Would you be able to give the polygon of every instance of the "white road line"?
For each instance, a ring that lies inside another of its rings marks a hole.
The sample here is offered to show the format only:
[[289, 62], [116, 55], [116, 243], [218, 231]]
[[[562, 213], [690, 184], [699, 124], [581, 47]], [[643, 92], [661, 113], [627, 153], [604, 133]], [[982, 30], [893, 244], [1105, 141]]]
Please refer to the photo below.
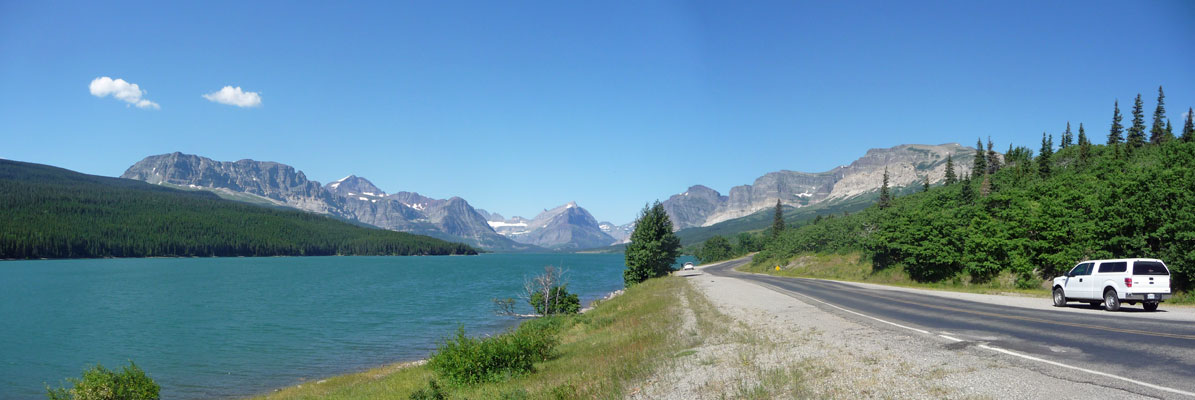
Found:
[[941, 334], [937, 335], [937, 336], [956, 342], [961, 342], [964, 340]]
[[911, 327], [888, 321], [874, 317], [850, 310], [834, 305], [795, 291], [788, 291], [791, 293], [799, 295], [828, 306], [853, 314], [902, 328], [929, 335], [931, 332]]
[[1159, 390], [1188, 396], [1195, 397], [1195, 393], [1185, 391], [1148, 383], [1098, 371], [1072, 366], [1040, 358], [1018, 353], [1000, 348], [986, 345], [979, 345], [978, 347], [1026, 359], [1060, 367], [1071, 369], [1087, 373], [1115, 379]]
[[[1115, 375], [1074, 366], [1014, 352], [997, 347], [982, 344], [977, 347], [1005, 354], [1060, 367], [1071, 369], [1114, 379], [1158, 390], [1194, 397], [1195, 393], [1135, 380]], [[891, 325], [928, 335], [935, 335], [931, 332], [899, 324], [843, 308], [795, 291], [783, 291], [801, 296], [836, 309]], [[939, 334], [937, 336], [961, 343], [963, 340], [945, 335]]]

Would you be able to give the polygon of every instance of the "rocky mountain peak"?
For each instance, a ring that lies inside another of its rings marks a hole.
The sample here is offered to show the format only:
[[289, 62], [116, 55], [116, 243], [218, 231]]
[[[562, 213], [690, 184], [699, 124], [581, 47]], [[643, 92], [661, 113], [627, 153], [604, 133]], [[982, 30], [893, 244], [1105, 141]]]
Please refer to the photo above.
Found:
[[386, 193], [377, 187], [367, 179], [353, 175], [349, 175], [339, 180], [331, 182], [325, 185], [325, 189], [337, 194], [344, 196], [358, 196], [385, 197]]
[[[516, 241], [553, 249], [583, 249], [607, 246], [618, 241], [599, 225], [597, 221], [590, 213], [575, 202], [571, 201], [563, 205], [543, 211], [531, 219], [516, 216], [508, 220], [496, 221], [491, 219], [488, 223], [498, 232]], [[611, 223], [611, 228], [615, 228]]]

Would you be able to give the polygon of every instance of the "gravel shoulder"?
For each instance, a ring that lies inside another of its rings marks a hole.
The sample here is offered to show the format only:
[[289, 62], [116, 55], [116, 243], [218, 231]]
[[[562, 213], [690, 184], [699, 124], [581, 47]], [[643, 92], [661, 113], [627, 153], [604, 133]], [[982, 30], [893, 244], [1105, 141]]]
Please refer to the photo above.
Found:
[[698, 271], [684, 274], [691, 290], [680, 299], [686, 310], [683, 337], [692, 338], [693, 347], [678, 354], [664, 371], [632, 392], [632, 398], [660, 399], [771, 398], [1097, 398], [1105, 399], [1144, 398], [1134, 392], [1077, 381], [1064, 373], [1042, 373], [1039, 369], [968, 345], [931, 337], [907, 334], [863, 324], [826, 311], [789, 296], [744, 280], [702, 274]]

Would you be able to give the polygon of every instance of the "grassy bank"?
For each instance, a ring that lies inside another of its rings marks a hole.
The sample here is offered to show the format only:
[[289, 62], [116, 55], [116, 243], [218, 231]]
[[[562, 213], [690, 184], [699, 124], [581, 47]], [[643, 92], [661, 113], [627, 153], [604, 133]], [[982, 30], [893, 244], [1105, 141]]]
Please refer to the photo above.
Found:
[[[648, 378], [677, 352], [684, 349], [685, 342], [679, 339], [681, 322], [678, 299], [687, 287], [683, 279], [671, 277], [651, 280], [631, 288], [622, 295], [599, 304], [591, 311], [580, 315], [560, 317], [560, 340], [555, 357], [536, 364], [534, 373], [514, 377], [502, 382], [471, 385], [452, 385], [441, 379], [437, 379], [450, 398], [609, 398], [624, 397], [633, 385]], [[392, 364], [364, 372], [311, 381], [257, 398], [266, 399], [405, 399], [418, 390], [428, 387], [428, 380], [438, 377], [427, 365]]]
[[[1040, 297], [1049, 297], [1050, 293], [1045, 287], [1029, 289], [1017, 289], [1016, 284], [1017, 277], [1008, 271], [987, 282], [981, 283], [973, 283], [967, 274], [959, 274], [952, 278], [937, 282], [916, 282], [901, 268], [897, 267], [875, 270], [870, 261], [864, 258], [861, 252], [849, 252], [847, 253], [803, 253], [799, 254], [786, 263], [753, 263], [739, 268], [744, 271], [780, 276], [815, 278], [879, 284], [917, 288], [991, 294], [1012, 293]], [[775, 269], [778, 264], [781, 270]]]

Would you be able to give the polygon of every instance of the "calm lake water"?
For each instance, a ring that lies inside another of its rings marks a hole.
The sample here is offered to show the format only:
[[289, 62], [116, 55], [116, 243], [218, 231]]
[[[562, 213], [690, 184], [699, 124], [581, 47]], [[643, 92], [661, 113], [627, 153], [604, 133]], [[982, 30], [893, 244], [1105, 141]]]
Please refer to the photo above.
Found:
[[488, 254], [468, 257], [332, 257], [66, 260], [0, 262], [0, 398], [44, 398], [44, 385], [60, 386], [65, 377], [78, 377], [85, 368], [98, 362], [112, 369], [133, 360], [162, 386], [163, 399], [233, 397], [269, 392], [275, 388], [394, 362], [425, 358], [440, 338], [447, 337], [462, 323], [469, 335], [497, 333], [514, 325], [518, 320], [494, 315], [491, 298], [517, 296], [524, 277], [541, 273], [547, 264], [567, 268], [570, 291], [579, 294], [584, 305], [622, 287], [623, 256], [619, 254]]

